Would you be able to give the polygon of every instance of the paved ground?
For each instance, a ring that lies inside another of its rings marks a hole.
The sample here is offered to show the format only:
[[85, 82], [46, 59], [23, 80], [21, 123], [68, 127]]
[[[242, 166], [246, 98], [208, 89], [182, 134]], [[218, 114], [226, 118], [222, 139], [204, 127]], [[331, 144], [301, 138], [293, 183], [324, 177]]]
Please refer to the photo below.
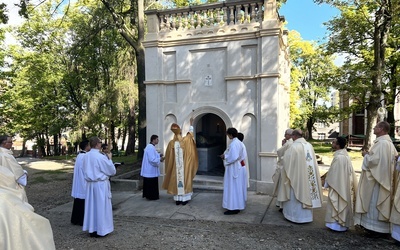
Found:
[[[155, 217], [165, 219], [197, 220], [234, 222], [245, 223], [254, 223], [289, 226], [293, 224], [285, 220], [282, 214], [275, 205], [275, 199], [270, 196], [257, 194], [254, 192], [248, 192], [248, 199], [246, 209], [237, 215], [228, 216], [223, 214], [224, 210], [222, 207], [222, 192], [195, 191], [192, 200], [185, 206], [179, 205], [178, 207], [173, 200], [172, 196], [167, 194], [165, 190], [160, 191], [160, 199], [156, 201], [149, 201], [142, 198], [142, 192], [113, 192], [113, 196], [112, 200], [115, 217], [123, 216]], [[324, 228], [324, 209], [326, 202], [324, 202], [322, 208], [314, 209], [314, 222], [303, 225], [309, 227]], [[49, 210], [52, 212], [69, 213], [72, 209], [72, 202], [71, 202]]]

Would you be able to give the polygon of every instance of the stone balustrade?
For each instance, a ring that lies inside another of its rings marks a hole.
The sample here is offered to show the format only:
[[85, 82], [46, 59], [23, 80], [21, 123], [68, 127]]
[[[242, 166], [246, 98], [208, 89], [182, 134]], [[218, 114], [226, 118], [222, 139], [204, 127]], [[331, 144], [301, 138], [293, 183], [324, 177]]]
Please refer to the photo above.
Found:
[[[221, 33], [244, 31], [255, 31], [259, 30], [263, 21], [270, 18], [277, 20], [279, 16], [276, 10], [276, 6], [275, 1], [265, 0], [246, 0], [244, 1], [229, 1], [210, 4], [189, 6], [184, 8], [163, 10], [149, 10], [145, 12], [148, 18], [148, 33], [157, 33], [159, 37], [171, 38], [178, 37], [187, 37], [197, 35], [207, 35]], [[180, 32], [182, 35], [175, 35]]]

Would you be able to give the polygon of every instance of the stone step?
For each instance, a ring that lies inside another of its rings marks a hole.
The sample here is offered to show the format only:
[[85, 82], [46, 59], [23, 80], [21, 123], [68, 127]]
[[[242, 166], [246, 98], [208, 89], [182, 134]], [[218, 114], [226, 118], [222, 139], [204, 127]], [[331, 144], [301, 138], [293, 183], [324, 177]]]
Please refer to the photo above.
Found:
[[199, 190], [218, 191], [222, 191], [223, 189], [223, 177], [219, 176], [218, 176], [197, 175], [196, 175], [193, 182], [193, 188]]

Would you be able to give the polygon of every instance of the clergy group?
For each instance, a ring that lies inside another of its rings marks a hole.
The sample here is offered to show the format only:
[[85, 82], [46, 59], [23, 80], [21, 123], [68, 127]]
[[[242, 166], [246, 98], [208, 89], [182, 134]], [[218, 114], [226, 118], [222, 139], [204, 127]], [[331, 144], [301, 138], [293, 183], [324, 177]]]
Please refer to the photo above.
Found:
[[273, 179], [275, 183], [274, 194], [277, 198], [277, 205], [283, 214], [284, 218], [294, 223], [308, 223], [313, 221], [313, 208], [320, 208], [322, 204], [322, 186], [328, 190], [325, 220], [326, 227], [334, 231], [346, 231], [353, 226], [357, 226], [363, 230], [367, 236], [376, 236], [390, 234], [395, 240], [400, 241], [400, 197], [399, 182], [400, 165], [397, 160], [398, 153], [389, 135], [391, 125], [385, 121], [377, 122], [373, 130], [376, 137], [371, 148], [362, 150], [363, 161], [360, 178], [357, 179], [347, 148], [347, 141], [345, 137], [338, 137], [332, 141], [333, 158], [328, 172], [321, 178], [319, 172], [317, 160], [313, 147], [303, 137], [302, 131], [289, 129], [285, 131], [285, 138], [282, 142], [282, 147], [277, 150], [278, 162]]

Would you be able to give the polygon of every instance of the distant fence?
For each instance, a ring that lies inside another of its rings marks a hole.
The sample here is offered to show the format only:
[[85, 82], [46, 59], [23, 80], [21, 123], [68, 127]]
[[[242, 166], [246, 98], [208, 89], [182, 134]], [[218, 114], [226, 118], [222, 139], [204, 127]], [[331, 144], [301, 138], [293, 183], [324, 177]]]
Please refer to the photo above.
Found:
[[347, 139], [348, 139], [348, 146], [351, 147], [363, 147], [364, 145], [365, 139], [365, 135], [349, 135]]

